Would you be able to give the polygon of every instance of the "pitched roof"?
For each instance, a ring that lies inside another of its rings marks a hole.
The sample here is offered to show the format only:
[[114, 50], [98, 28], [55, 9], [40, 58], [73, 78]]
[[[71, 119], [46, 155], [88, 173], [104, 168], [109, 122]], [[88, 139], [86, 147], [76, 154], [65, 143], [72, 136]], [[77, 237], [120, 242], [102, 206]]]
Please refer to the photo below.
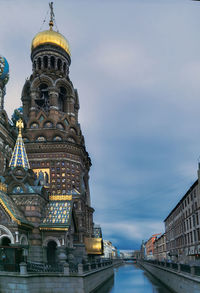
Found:
[[15, 204], [13, 200], [6, 194], [1, 191], [0, 192], [0, 204], [3, 208], [9, 215], [13, 221], [17, 222], [18, 225], [21, 225], [32, 226], [25, 218], [23, 214], [18, 208]]
[[72, 212], [73, 202], [72, 200], [50, 200], [46, 207], [46, 214], [40, 226], [40, 229], [49, 230], [68, 230], [69, 227], [71, 223]]

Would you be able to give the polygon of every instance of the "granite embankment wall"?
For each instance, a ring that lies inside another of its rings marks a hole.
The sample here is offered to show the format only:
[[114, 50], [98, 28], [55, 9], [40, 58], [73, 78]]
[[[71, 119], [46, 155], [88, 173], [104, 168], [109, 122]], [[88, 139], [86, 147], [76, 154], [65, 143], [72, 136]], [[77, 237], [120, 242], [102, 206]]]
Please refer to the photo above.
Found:
[[24, 273], [24, 275], [21, 273], [0, 272], [0, 293], [64, 293], [88, 293], [92, 292], [96, 289], [103, 285], [106, 281], [113, 277], [114, 273], [112, 265], [106, 267], [98, 269], [98, 268], [86, 273], [83, 272], [73, 273], [67, 276], [61, 273]]
[[170, 268], [165, 267], [151, 263], [143, 261], [138, 261], [137, 263], [143, 268], [167, 286], [167, 287], [175, 292], [180, 293], [199, 293], [200, 291], [200, 276], [197, 276], [190, 273], [182, 272], [179, 270], [177, 270]]

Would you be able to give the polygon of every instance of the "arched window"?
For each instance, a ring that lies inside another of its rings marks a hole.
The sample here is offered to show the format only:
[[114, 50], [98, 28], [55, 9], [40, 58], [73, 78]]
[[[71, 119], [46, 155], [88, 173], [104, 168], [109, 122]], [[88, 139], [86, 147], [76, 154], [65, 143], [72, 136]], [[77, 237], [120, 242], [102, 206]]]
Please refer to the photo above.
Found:
[[68, 141], [73, 143], [77, 143], [76, 142], [72, 137], [68, 137], [67, 140]]
[[36, 142], [45, 142], [46, 140], [47, 139], [43, 136], [39, 136], [38, 138], [37, 136]]
[[64, 112], [64, 100], [66, 96], [66, 89], [63, 87], [61, 87], [59, 92], [58, 105], [60, 111]]
[[70, 132], [76, 135], [77, 133], [76, 129], [72, 127], [70, 128]]
[[36, 104], [41, 108], [43, 108], [46, 112], [49, 108], [49, 97], [48, 88], [47, 84], [43, 83], [39, 86], [39, 98], [35, 100]]
[[44, 128], [52, 128], [53, 127], [53, 123], [50, 121], [48, 121], [44, 123]]
[[22, 187], [20, 186], [15, 186], [12, 191], [13, 194], [20, 194], [24, 192]]
[[58, 70], [61, 70], [62, 64], [62, 63], [61, 59], [58, 59], [57, 66]]
[[41, 67], [41, 58], [39, 57], [37, 61], [38, 65], [38, 68], [40, 71]]
[[48, 57], [46, 56], [44, 56], [43, 60], [44, 64], [44, 68], [48, 68]]
[[38, 123], [34, 122], [32, 123], [31, 123], [30, 127], [31, 129], [35, 129], [39, 128], [39, 127]]
[[63, 70], [65, 74], [66, 72], [66, 62], [64, 62], [63, 66]]
[[57, 123], [56, 128], [63, 130], [64, 130], [64, 127], [62, 123]]
[[56, 68], [55, 67], [55, 57], [51, 56], [50, 60], [51, 68], [52, 69]]
[[48, 85], [44, 83], [42, 83], [39, 87], [40, 94], [40, 98], [44, 98], [48, 96]]
[[66, 96], [67, 91], [66, 90], [64, 87], [60, 87], [60, 94], [64, 96]]
[[62, 141], [62, 138], [59, 136], [55, 136], [53, 139], [53, 141]]

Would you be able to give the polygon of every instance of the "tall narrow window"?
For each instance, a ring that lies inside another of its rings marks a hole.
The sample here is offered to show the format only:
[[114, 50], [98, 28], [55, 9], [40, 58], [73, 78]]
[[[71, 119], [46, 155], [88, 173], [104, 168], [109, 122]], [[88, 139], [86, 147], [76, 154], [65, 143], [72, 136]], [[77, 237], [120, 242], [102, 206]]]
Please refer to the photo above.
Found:
[[51, 69], [54, 69], [55, 67], [55, 59], [52, 55], [50, 59]]
[[66, 63], [64, 61], [63, 70], [65, 74], [66, 72]]
[[58, 59], [57, 66], [58, 70], [61, 70], [62, 64], [62, 63], [61, 59]]
[[63, 87], [60, 88], [60, 89], [58, 101], [58, 106], [60, 111], [64, 112], [64, 100], [66, 97], [66, 89]]
[[46, 112], [49, 108], [49, 99], [48, 88], [47, 84], [43, 83], [39, 86], [39, 90], [40, 94], [39, 98], [35, 100], [36, 104], [41, 108], [43, 108]]
[[39, 57], [37, 61], [38, 63], [38, 68], [40, 71], [41, 67], [41, 58]]
[[43, 60], [44, 64], [44, 68], [48, 68], [48, 57], [46, 56], [45, 55]]

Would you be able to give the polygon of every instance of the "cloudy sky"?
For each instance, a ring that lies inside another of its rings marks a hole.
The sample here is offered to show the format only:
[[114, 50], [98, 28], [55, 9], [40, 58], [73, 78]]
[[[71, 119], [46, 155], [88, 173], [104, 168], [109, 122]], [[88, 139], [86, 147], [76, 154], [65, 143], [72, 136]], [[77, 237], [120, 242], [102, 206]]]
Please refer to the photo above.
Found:
[[[163, 221], [197, 177], [198, 161], [200, 154], [200, 3], [186, 0], [55, 0], [55, 13], [57, 26], [60, 32], [66, 36], [70, 43], [72, 58], [70, 77], [79, 94], [81, 108], [79, 118], [93, 164], [90, 174], [90, 183], [92, 204], [96, 211], [93, 219], [102, 226], [104, 238], [112, 241], [114, 245], [122, 249], [138, 249], [142, 239], [148, 239], [152, 234], [165, 231]], [[0, 0], [0, 53], [6, 57], [10, 65], [10, 80], [7, 86], [7, 93], [5, 107], [9, 115], [21, 104], [20, 99], [22, 87], [25, 80], [31, 73], [30, 48], [32, 39], [39, 30], [47, 29], [47, 23], [42, 26], [48, 7], [48, 0]]]

